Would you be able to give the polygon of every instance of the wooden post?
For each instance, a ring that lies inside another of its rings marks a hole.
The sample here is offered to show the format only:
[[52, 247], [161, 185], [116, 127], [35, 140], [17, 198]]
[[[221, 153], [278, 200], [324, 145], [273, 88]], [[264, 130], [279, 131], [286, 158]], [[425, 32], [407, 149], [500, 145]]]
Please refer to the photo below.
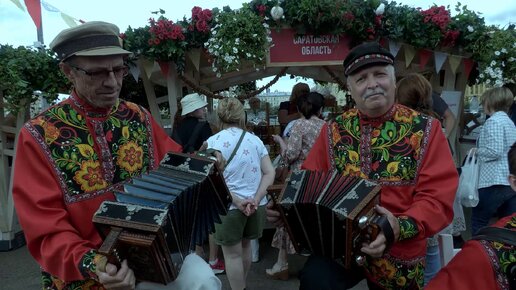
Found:
[[181, 81], [178, 76], [177, 71], [176, 64], [170, 61], [168, 75], [166, 76], [168, 99], [170, 114], [171, 118], [170, 119], [171, 131], [174, 127], [175, 116], [178, 110], [177, 101], [182, 95], [182, 88]]
[[[164, 124], [162, 120], [154, 88], [154, 86], [151, 82], [149, 77], [152, 72], [154, 65], [154, 61], [147, 60], [142, 57], [137, 61], [140, 74], [144, 87], [149, 106], [149, 111], [150, 109], [151, 114], [158, 123], [163, 127]], [[151, 63], [152, 62], [152, 66]]]
[[15, 148], [20, 130], [29, 117], [29, 110], [28, 105], [17, 114], [15, 125], [8, 123], [5, 117], [3, 91], [0, 90], [0, 180], [0, 251], [15, 249], [25, 244], [24, 235], [18, 222], [14, 206], [13, 196], [12, 195], [15, 153]]

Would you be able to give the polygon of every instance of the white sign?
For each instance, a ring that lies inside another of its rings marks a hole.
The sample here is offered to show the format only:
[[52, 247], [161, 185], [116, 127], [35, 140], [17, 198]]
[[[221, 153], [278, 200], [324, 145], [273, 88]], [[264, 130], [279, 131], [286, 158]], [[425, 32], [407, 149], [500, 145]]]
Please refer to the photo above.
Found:
[[460, 91], [442, 91], [441, 96], [441, 98], [445, 101], [456, 118], [458, 118], [459, 114], [459, 105], [462, 94], [462, 92]]

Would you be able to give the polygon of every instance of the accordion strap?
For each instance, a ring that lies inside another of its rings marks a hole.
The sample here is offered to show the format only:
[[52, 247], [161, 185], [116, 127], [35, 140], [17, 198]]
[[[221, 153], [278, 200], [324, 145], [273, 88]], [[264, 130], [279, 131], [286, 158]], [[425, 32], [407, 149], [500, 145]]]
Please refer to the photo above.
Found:
[[384, 235], [386, 239], [386, 250], [387, 250], [391, 247], [394, 242], [394, 233], [392, 227], [389, 222], [387, 217], [383, 215], [378, 217], [375, 221], [375, 222], [384, 234]]
[[476, 235], [471, 238], [477, 240], [482, 240], [500, 242], [510, 245], [515, 246], [516, 244], [516, 232], [505, 228], [492, 227], [484, 227], [479, 230]]
[[245, 130], [242, 130], [242, 133], [232, 153], [228, 159], [226, 163], [226, 167], [229, 164], [235, 155], [243, 139], [246, 132]]

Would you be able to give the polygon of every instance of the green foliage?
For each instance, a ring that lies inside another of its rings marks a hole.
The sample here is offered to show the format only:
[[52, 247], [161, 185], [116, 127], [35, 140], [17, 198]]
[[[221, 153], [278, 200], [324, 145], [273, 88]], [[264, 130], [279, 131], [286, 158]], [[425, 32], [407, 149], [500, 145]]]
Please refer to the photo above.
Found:
[[33, 94], [37, 91], [41, 91], [41, 96], [50, 103], [55, 102], [59, 92], [68, 92], [70, 86], [68, 81], [57, 65], [59, 62], [53, 53], [47, 49], [38, 50], [31, 48], [21, 46], [17, 48], [7, 45], [0, 45], [0, 89], [3, 91], [7, 109], [13, 112], [16, 112], [38, 99], [39, 95]]
[[505, 29], [500, 29], [493, 27], [486, 33], [481, 36], [478, 40], [478, 50], [476, 51], [479, 61], [479, 73], [478, 81], [494, 86], [500, 86], [511, 83], [516, 83], [516, 30], [514, 25], [511, 25]]
[[485, 24], [484, 18], [478, 13], [468, 9], [467, 5], [461, 6], [461, 2], [458, 2], [455, 7], [456, 14], [452, 18], [452, 22], [450, 23], [450, 27], [461, 32], [459, 36], [457, 41], [457, 45], [463, 48], [465, 52], [471, 53], [475, 53], [485, 45], [478, 42], [488, 30], [488, 28]]
[[205, 47], [210, 54], [214, 57], [212, 64], [213, 71], [218, 74], [231, 71], [238, 70], [241, 65], [243, 60], [250, 62], [256, 67], [265, 66], [266, 54], [271, 42], [269, 26], [267, 23], [263, 22], [261, 17], [254, 13], [247, 6], [239, 10], [235, 10], [221, 13], [215, 16], [216, 25], [212, 28], [209, 40], [205, 43]]
[[315, 34], [325, 34], [342, 32], [339, 24], [342, 23], [342, 11], [347, 1], [343, 0], [298, 0], [296, 1], [284, 1], [286, 22], [300, 34], [312, 33]]

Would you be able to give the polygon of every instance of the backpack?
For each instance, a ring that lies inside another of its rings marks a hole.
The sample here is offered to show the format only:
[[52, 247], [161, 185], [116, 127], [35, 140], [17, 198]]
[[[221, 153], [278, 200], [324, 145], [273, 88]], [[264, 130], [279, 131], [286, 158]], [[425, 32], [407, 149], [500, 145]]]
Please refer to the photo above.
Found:
[[191, 153], [197, 150], [198, 150], [198, 148], [194, 148], [195, 142], [198, 138], [201, 130], [203, 126], [204, 126], [206, 122], [198, 122], [194, 128], [194, 129], [187, 142], [185, 144], [181, 139], [177, 131], [179, 131], [177, 129], [172, 131], [172, 136], [171, 136], [174, 141], [183, 147], [182, 153]]

